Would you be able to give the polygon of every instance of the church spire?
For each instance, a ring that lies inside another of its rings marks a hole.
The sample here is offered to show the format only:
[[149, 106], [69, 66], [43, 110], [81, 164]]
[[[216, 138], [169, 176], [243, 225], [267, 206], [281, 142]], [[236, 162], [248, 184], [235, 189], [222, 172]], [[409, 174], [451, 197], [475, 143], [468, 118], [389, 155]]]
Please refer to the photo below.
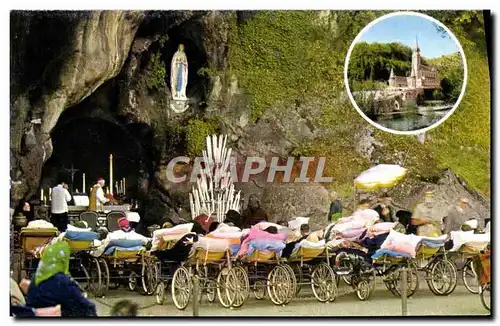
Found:
[[420, 52], [420, 49], [418, 43], [418, 35], [416, 35], [416, 43], [415, 50], [419, 52]]

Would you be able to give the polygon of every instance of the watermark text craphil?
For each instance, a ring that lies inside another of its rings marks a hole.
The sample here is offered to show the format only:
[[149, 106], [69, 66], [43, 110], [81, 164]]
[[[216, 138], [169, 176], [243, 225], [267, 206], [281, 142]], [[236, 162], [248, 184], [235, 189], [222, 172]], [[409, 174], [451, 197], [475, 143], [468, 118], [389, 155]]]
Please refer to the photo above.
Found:
[[[225, 170], [230, 172], [232, 182], [241, 182], [245, 183], [256, 177], [261, 177], [269, 183], [277, 182], [284, 183], [292, 182], [297, 183], [317, 182], [320, 183], [329, 183], [334, 181], [333, 177], [324, 175], [325, 171], [326, 161], [326, 157], [303, 157], [297, 158], [291, 157], [287, 158], [273, 157], [269, 158], [255, 157], [251, 157], [238, 161], [232, 156]], [[166, 172], [168, 181], [172, 183], [181, 183], [185, 182], [196, 183], [201, 174], [209, 165], [203, 157], [197, 157], [193, 160], [185, 156], [179, 156], [170, 160], [167, 166]], [[222, 168], [221, 164], [218, 168]]]

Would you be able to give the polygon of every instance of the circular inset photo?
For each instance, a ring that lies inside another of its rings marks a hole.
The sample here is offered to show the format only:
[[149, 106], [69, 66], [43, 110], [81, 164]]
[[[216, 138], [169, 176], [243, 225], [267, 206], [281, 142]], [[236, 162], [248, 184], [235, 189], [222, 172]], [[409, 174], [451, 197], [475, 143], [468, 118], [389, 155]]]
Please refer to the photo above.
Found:
[[454, 111], [459, 104], [466, 88], [467, 74], [466, 59], [462, 48], [456, 37], [445, 25], [433, 18], [423, 14], [414, 12], [396, 12], [381, 17], [368, 24], [357, 36], [349, 48], [345, 63], [344, 76], [349, 98], [360, 114], [372, 125], [385, 131], [397, 134], [419, 134], [436, 127], [446, 120]]

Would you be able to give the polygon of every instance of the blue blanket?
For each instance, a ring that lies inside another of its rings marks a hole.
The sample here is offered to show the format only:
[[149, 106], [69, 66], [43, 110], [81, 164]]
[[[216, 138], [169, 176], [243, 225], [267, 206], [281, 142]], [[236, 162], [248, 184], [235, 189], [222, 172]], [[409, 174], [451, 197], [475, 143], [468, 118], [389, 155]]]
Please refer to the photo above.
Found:
[[104, 254], [109, 255], [113, 254], [115, 250], [126, 251], [139, 251], [142, 247], [143, 246], [127, 247], [111, 246], [113, 247], [108, 247], [104, 253]]
[[424, 239], [421, 242], [421, 244], [431, 248], [437, 248], [443, 246], [445, 241], [432, 241]]
[[115, 247], [128, 248], [140, 246], [144, 245], [144, 242], [141, 240], [134, 240], [121, 239], [117, 240], [111, 240], [108, 245], [108, 249], [110, 247]]
[[381, 250], [377, 250], [371, 257], [373, 259], [377, 259], [385, 255], [392, 257], [396, 257], [411, 258], [411, 256], [407, 254], [394, 251], [386, 249], [379, 249]]
[[75, 241], [92, 241], [98, 239], [99, 237], [98, 233], [90, 231], [88, 232], [83, 232], [67, 231], [65, 235], [65, 238]]
[[278, 257], [281, 256], [281, 251], [285, 248], [285, 244], [281, 241], [264, 239], [257, 239], [249, 241], [248, 246], [248, 250], [246, 254], [248, 256], [252, 254], [255, 250], [267, 252], [270, 251], [277, 253]]
[[240, 249], [241, 245], [233, 244], [234, 245], [230, 245], [229, 248], [231, 252], [231, 256], [235, 256], [238, 252]]

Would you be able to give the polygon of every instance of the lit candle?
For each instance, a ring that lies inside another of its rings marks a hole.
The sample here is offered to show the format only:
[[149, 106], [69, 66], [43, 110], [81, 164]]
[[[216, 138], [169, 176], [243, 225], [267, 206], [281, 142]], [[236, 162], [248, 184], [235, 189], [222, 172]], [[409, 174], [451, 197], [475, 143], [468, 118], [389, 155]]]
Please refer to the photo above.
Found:
[[44, 201], [44, 205], [46, 205], [47, 201], [47, 197], [45, 195], [43, 201]]
[[44, 196], [43, 187], [41, 190], [41, 197], [40, 198], [42, 202], [44, 198]]
[[115, 188], [117, 193], [120, 194], [120, 189], [117, 181], [115, 181]]
[[49, 188], [49, 201], [51, 201], [51, 198], [52, 188]]
[[112, 191], [113, 185], [113, 156], [111, 153], [109, 159], [109, 163], [110, 177], [109, 175], [110, 181], [109, 180], [110, 190], [110, 194], [113, 194], [113, 189]]
[[86, 190], [86, 183], [85, 185], [86, 182], [85, 177], [85, 173], [83, 173], [83, 191], [85, 194]]
[[123, 194], [126, 194], [126, 178], [123, 178]]

